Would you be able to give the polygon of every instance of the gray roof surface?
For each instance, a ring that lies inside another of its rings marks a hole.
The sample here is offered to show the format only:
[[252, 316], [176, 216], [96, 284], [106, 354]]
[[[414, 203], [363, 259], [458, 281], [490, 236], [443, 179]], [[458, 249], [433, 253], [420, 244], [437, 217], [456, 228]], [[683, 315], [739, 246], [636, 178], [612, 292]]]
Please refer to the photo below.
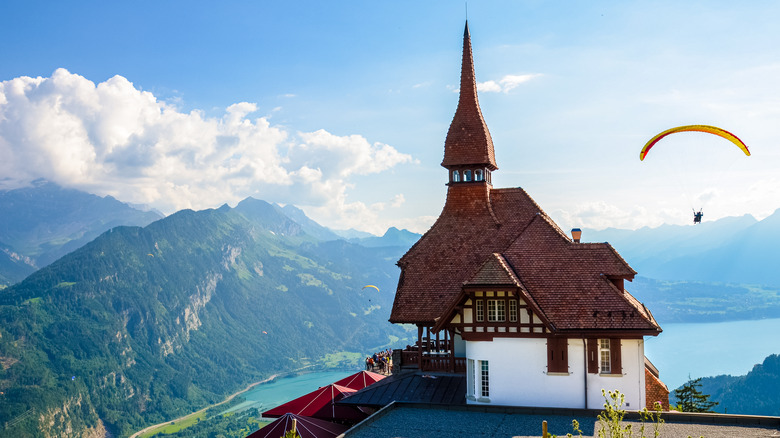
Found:
[[[346, 432], [343, 436], [347, 438], [375, 438], [379, 437], [430, 438], [456, 437], [471, 438], [487, 437], [539, 438], [542, 434], [542, 421], [547, 421], [549, 433], [564, 436], [572, 431], [571, 420], [578, 419], [584, 437], [598, 436], [597, 411], [591, 410], [517, 408], [508, 407], [456, 406], [451, 407], [416, 404], [393, 403]], [[780, 437], [780, 418], [725, 415], [662, 413], [666, 422], [660, 429], [660, 438], [695, 437], [703, 436], [707, 438], [756, 437]], [[653, 436], [652, 424], [647, 424], [644, 436]], [[637, 423], [634, 436], [640, 436]]]
[[466, 378], [464, 374], [445, 374], [414, 372], [408, 372], [390, 376], [342, 399], [337, 404], [377, 407], [383, 407], [395, 401], [400, 402], [407, 402], [453, 405], [465, 405], [466, 383]]

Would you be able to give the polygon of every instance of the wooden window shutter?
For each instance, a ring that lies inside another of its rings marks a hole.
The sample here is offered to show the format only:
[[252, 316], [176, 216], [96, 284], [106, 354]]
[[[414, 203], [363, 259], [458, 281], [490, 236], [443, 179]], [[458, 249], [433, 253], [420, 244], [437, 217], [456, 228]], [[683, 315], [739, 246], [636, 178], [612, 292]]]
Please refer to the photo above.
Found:
[[621, 343], [620, 339], [610, 339], [610, 350], [611, 374], [622, 374], [621, 349]]
[[566, 338], [548, 338], [547, 341], [548, 365], [548, 372], [560, 373], [564, 373], [568, 372], [568, 343]]
[[588, 338], [587, 341], [587, 373], [599, 374], [599, 343], [598, 339], [594, 338]]

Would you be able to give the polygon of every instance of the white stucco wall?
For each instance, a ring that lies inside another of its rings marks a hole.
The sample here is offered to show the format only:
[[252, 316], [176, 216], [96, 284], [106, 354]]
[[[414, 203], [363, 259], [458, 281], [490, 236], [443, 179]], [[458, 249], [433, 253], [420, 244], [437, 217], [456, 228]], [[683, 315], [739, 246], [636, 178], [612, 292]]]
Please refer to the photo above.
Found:
[[644, 407], [645, 390], [644, 385], [644, 345], [642, 340], [621, 340], [622, 376], [587, 374], [583, 339], [568, 339], [568, 374], [547, 374], [547, 341], [543, 338], [497, 338], [492, 341], [466, 341], [466, 358], [478, 361], [489, 360], [490, 390], [489, 401], [468, 400], [468, 404], [482, 404], [520, 406], [585, 408], [585, 380], [587, 375], [587, 408], [601, 409], [605, 403], [600, 390], [618, 390], [625, 395], [626, 409], [637, 410]]

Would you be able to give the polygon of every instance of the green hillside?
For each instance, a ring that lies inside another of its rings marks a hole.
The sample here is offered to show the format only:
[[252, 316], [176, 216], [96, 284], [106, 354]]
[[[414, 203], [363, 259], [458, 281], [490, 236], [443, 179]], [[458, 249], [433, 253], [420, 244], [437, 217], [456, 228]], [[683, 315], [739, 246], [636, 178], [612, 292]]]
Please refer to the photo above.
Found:
[[[378, 349], [406, 334], [387, 320], [398, 269], [393, 265], [406, 248], [366, 248], [343, 241], [320, 242], [304, 233], [298, 224], [265, 202], [248, 199], [234, 209], [224, 206], [218, 210], [183, 211], [144, 227], [118, 227], [35, 273], [19, 284], [0, 290], [0, 425], [7, 424], [4, 437], [60, 436], [70, 428], [78, 437], [107, 428], [114, 436], [125, 436], [147, 424], [164, 421], [215, 401], [247, 383], [277, 373], [323, 363], [330, 354], [346, 351], [364, 353]], [[361, 287], [368, 283], [375, 284], [386, 294]]]
[[712, 410], [722, 413], [756, 415], [780, 416], [780, 355], [774, 354], [765, 358], [763, 363], [755, 365], [752, 370], [743, 376], [722, 375], [702, 378], [700, 391], [704, 394], [710, 395], [710, 399], [719, 403]]

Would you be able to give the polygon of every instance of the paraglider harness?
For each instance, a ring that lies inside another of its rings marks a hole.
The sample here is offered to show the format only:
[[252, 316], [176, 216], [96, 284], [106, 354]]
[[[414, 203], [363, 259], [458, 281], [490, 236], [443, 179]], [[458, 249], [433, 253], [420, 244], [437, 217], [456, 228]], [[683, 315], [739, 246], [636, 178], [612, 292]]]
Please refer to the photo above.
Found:
[[693, 222], [694, 224], [698, 224], [701, 223], [702, 218], [703, 214], [701, 210], [701, 208], [697, 213], [694, 209], [694, 217]]

